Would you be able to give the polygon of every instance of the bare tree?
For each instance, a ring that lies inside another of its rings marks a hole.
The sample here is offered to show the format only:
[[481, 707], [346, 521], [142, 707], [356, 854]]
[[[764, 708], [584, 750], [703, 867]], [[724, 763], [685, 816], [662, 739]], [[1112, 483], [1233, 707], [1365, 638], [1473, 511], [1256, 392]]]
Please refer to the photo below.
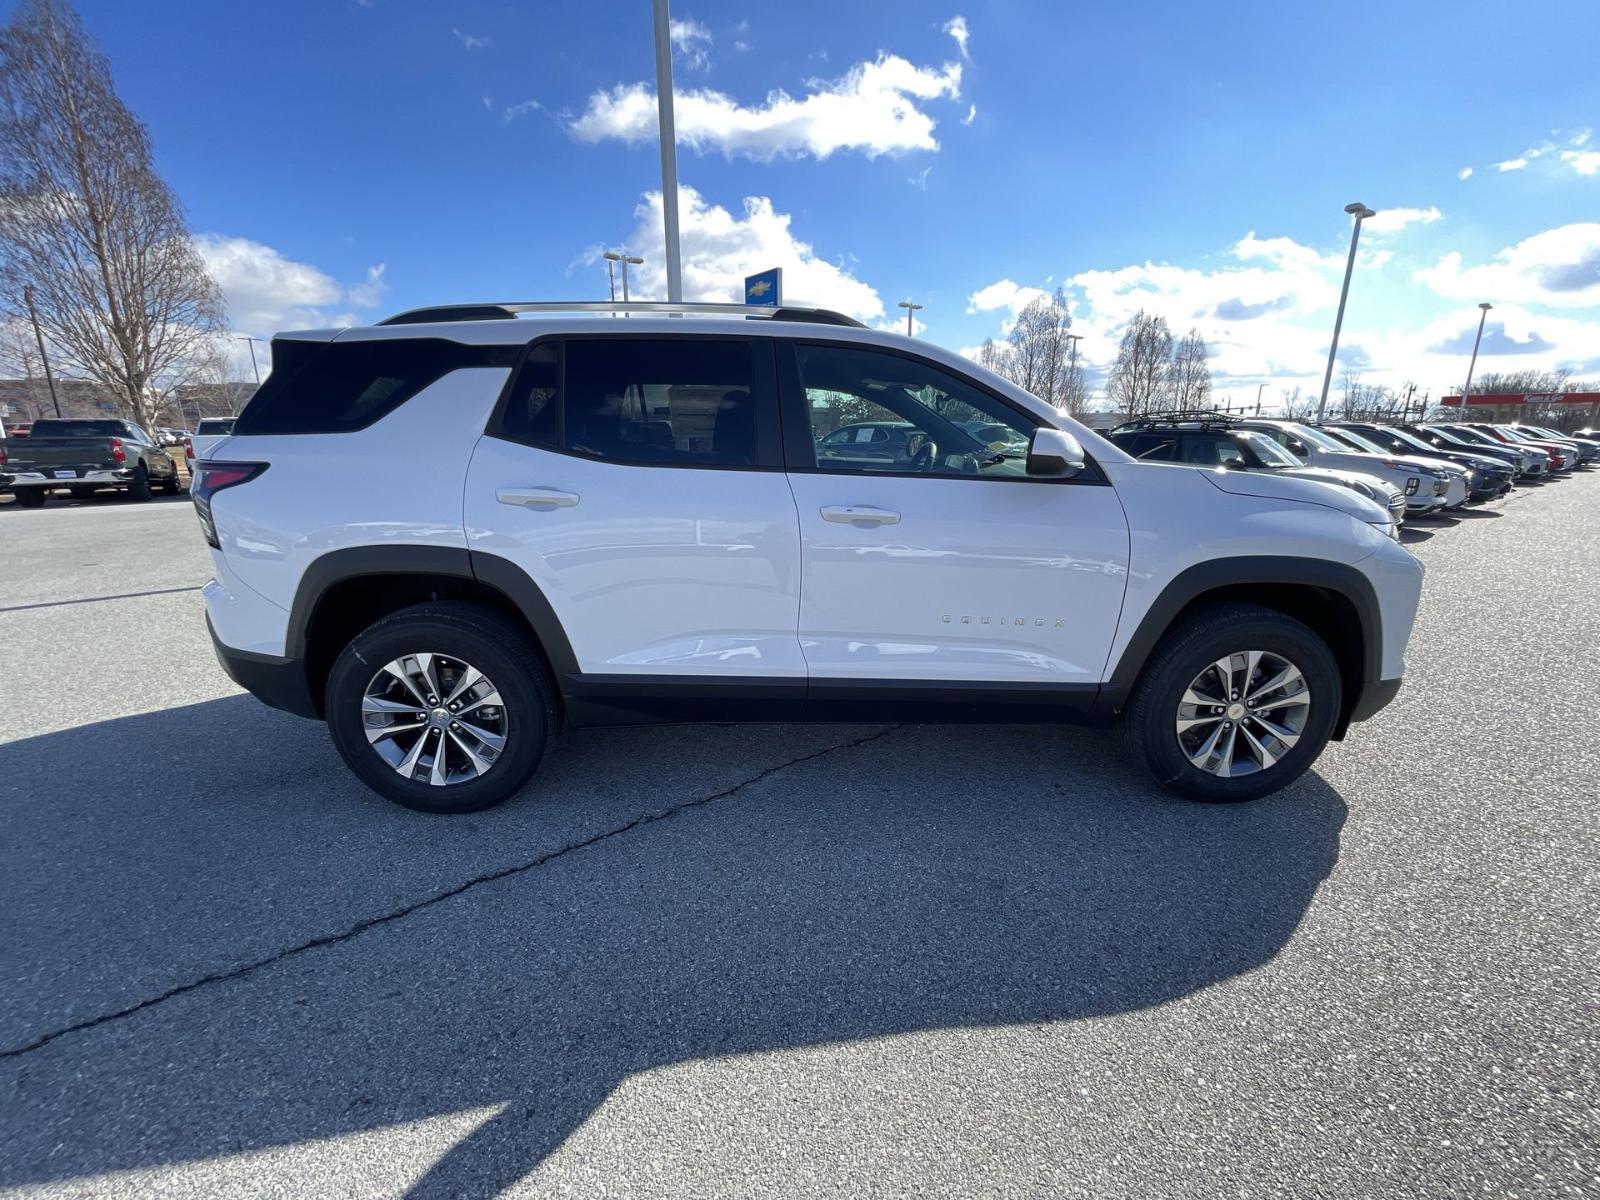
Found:
[[980, 348], [977, 361], [980, 366], [1010, 379], [1009, 345], [991, 337], [985, 339]]
[[1306, 394], [1300, 385], [1296, 385], [1292, 390], [1284, 394], [1282, 405], [1284, 417], [1289, 420], [1303, 421], [1314, 418], [1318, 403], [1318, 396]]
[[1192, 328], [1178, 344], [1173, 352], [1172, 373], [1172, 388], [1174, 402], [1179, 409], [1188, 410], [1203, 408], [1210, 402], [1212, 384], [1208, 361], [1208, 351], [1205, 341], [1196, 328]]
[[41, 327], [66, 364], [112, 390], [131, 419], [148, 425], [167, 391], [183, 377], [223, 321], [221, 299], [192, 243], [179, 203], [153, 168], [149, 133], [116, 96], [106, 59], [95, 49], [66, 0], [23, 0], [0, 35], [0, 304], [18, 312], [23, 288], [32, 285]]
[[1164, 409], [1170, 403], [1173, 336], [1165, 318], [1140, 309], [1124, 330], [1116, 359], [1107, 382], [1107, 395], [1131, 416], [1142, 416]]
[[50, 404], [50, 398], [35, 337], [30, 326], [21, 318], [0, 318], [0, 373], [22, 381], [25, 398], [23, 417], [34, 419], [46, 415]]
[[1052, 296], [1036, 298], [1019, 313], [1008, 336], [1007, 373], [1020, 386], [1056, 407], [1076, 411], [1071, 404], [1075, 391], [1080, 394], [1083, 389], [1073, 387], [1073, 358], [1070, 338], [1071, 320], [1067, 296], [1059, 287]]

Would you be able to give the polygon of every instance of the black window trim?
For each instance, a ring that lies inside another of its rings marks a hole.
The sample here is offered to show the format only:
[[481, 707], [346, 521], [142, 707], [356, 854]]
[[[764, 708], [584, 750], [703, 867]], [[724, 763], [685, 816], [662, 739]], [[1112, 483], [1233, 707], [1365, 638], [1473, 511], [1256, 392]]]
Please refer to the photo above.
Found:
[[[698, 330], [686, 333], [609, 331], [547, 332], [533, 338], [522, 347], [484, 428], [485, 436], [569, 458], [627, 468], [642, 469], [783, 472], [783, 432], [772, 344], [777, 339], [743, 330], [711, 333]], [[579, 340], [686, 341], [736, 341], [750, 344], [752, 353], [751, 397], [754, 408], [756, 436], [756, 462], [751, 464], [637, 461], [581, 453], [565, 449], [565, 343]], [[556, 342], [558, 381], [557, 387], [556, 446], [512, 434], [505, 426], [505, 415], [528, 358], [537, 346]], [[762, 343], [769, 347], [763, 354]]]
[[[390, 416], [409, 403], [424, 391], [461, 370], [494, 369], [510, 369], [508, 380], [514, 376], [520, 363], [520, 348], [514, 343], [490, 342], [472, 342], [434, 335], [397, 338], [336, 338], [325, 340], [319, 339], [284, 337], [280, 335], [272, 339], [274, 348], [281, 342], [292, 342], [309, 347], [344, 347], [360, 345], [397, 344], [435, 341], [482, 352], [487, 360], [496, 351], [504, 351], [510, 360], [506, 363], [483, 362], [453, 367], [406, 394], [360, 424], [332, 430], [303, 430], [260, 432], [246, 431], [238, 436], [261, 437], [320, 437], [345, 435], [362, 432]], [[235, 424], [228, 434], [207, 436], [233, 436], [239, 421], [245, 417], [254, 398], [254, 393], [241, 410], [230, 418]], [[303, 363], [293, 369], [296, 377], [303, 368]]]
[[780, 408], [784, 415], [784, 444], [786, 467], [789, 473], [903, 479], [957, 480], [1007, 484], [1042, 484], [1076, 486], [1110, 486], [1109, 479], [1085, 447], [1085, 469], [1073, 477], [1061, 478], [1023, 475], [1013, 476], [964, 475], [847, 468], [830, 469], [817, 464], [811, 430], [811, 421], [798, 364], [798, 346], [868, 351], [897, 357], [954, 377], [981, 394], [1001, 404], [1035, 430], [1049, 425], [1045, 420], [972, 377], [941, 362], [895, 347], [868, 342], [806, 338], [774, 338], [776, 355]]

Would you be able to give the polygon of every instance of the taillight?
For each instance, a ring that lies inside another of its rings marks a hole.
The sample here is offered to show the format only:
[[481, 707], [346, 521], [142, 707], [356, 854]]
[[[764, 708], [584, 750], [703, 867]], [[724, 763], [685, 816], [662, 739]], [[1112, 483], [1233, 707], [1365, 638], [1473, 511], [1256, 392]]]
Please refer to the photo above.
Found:
[[218, 492], [249, 482], [264, 472], [269, 464], [257, 462], [225, 462], [203, 461], [198, 467], [191, 484], [190, 492], [205, 540], [211, 547], [221, 549], [212, 517], [210, 502]]
[[186, 437], [183, 439], [184, 455], [187, 460], [193, 461], [195, 457], [191, 439]]
[[121, 463], [126, 462], [126, 454], [123, 447], [123, 441], [119, 438], [111, 438], [111, 455], [114, 461]]
[[8, 462], [6, 451], [2, 441], [0, 441], [0, 466], [4, 466]]

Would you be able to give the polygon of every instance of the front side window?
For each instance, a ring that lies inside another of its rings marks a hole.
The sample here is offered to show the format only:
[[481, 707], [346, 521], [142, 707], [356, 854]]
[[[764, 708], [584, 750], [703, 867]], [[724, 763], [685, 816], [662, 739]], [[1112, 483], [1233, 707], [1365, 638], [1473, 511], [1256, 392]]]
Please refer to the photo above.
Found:
[[866, 471], [978, 477], [1022, 477], [1025, 473], [1026, 450], [1034, 427], [1025, 417], [958, 376], [913, 359], [864, 348], [800, 344], [794, 347], [810, 421], [816, 468], [827, 471]]

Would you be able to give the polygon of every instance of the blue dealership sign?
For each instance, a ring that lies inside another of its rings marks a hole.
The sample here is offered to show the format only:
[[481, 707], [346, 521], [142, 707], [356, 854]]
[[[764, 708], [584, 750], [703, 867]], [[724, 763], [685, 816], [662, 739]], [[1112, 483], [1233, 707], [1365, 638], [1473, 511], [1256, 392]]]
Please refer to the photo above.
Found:
[[763, 272], [745, 277], [744, 285], [744, 303], [750, 305], [782, 307], [782, 268], [774, 268]]

